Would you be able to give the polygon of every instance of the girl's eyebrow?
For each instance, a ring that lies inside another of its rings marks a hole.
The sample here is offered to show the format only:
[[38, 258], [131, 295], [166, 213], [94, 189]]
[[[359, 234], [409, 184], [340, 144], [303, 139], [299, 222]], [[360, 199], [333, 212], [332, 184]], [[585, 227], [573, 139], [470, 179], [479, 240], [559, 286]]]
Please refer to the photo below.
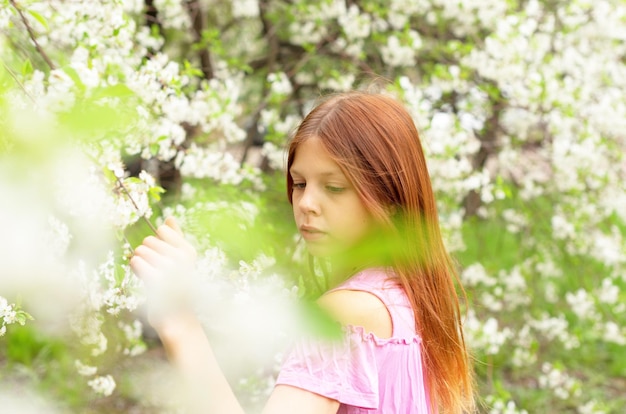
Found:
[[[339, 170], [330, 170], [315, 174], [323, 177], [334, 176], [339, 176], [343, 177], [345, 175]], [[290, 174], [293, 175], [303, 176], [304, 174], [295, 169], [291, 168], [289, 171]]]

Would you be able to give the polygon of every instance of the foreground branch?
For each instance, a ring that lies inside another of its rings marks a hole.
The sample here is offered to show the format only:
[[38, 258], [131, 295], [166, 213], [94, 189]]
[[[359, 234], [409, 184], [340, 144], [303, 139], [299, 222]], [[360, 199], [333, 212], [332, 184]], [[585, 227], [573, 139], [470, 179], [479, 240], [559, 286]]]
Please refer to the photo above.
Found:
[[29, 93], [25, 87], [20, 81], [13, 71], [3, 62], [2, 64], [5, 69], [13, 79], [16, 83], [22, 90], [27, 97], [35, 104], [36, 104], [36, 102], [32, 95]]
[[157, 232], [157, 231], [153, 224], [148, 219], [145, 215], [141, 213], [141, 211], [128, 190], [120, 178], [120, 177], [116, 176], [116, 179], [122, 190], [127, 196], [140, 216], [140, 218], [144, 220], [156, 236]]
[[15, 0], [9, 0], [12, 6], [15, 8], [19, 15], [29, 34], [30, 38], [33, 42], [36, 49], [50, 68], [50, 69], [54, 70], [56, 67], [37, 41], [35, 33], [23, 12], [16, 4]]

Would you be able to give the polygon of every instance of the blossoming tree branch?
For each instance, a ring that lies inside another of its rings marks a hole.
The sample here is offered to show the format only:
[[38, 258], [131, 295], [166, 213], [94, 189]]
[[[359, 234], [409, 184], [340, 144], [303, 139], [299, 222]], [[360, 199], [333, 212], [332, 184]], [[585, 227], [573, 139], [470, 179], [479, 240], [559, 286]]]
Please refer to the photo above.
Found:
[[[280, 351], [273, 338], [260, 339], [269, 330], [288, 337], [298, 323], [284, 315], [282, 306], [320, 292], [301, 281], [310, 269], [291, 225], [284, 187], [284, 149], [290, 133], [322, 93], [375, 87], [400, 98], [410, 110], [424, 141], [448, 249], [456, 256], [469, 297], [464, 329], [473, 353], [484, 413], [618, 413], [626, 409], [626, 247], [626, 30], [626, 8], [621, 0], [423, 1], [144, 0], [62, 1], [0, 0], [0, 195], [0, 368], [0, 398], [12, 387], [27, 386], [49, 411], [68, 406], [79, 412], [85, 407], [137, 406], [148, 412], [175, 412], [170, 399], [158, 398], [159, 390], [176, 390], [154, 379], [160, 371], [146, 370], [142, 361], [162, 361], [159, 344], [145, 322], [145, 288], [127, 265], [134, 248], [168, 216], [176, 214], [201, 256], [191, 280], [198, 310], [209, 334], [220, 331], [236, 337], [248, 359], [236, 361], [217, 351], [237, 392], [252, 409], [271, 387]], [[276, 306], [260, 306], [269, 296]], [[216, 310], [228, 303], [227, 315]], [[240, 323], [252, 319], [255, 327]]]

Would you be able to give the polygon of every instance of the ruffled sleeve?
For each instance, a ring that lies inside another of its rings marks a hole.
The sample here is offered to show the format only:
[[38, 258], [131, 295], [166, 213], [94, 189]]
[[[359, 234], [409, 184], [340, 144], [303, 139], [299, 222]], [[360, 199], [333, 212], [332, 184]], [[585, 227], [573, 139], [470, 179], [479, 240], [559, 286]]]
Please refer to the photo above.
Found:
[[343, 404], [370, 409], [377, 409], [379, 404], [378, 369], [375, 354], [376, 343], [366, 336], [360, 330], [356, 330], [351, 327], [346, 327], [342, 338], [338, 340], [308, 339], [297, 342], [281, 368], [276, 384], [288, 385], [300, 388], [338, 401]]

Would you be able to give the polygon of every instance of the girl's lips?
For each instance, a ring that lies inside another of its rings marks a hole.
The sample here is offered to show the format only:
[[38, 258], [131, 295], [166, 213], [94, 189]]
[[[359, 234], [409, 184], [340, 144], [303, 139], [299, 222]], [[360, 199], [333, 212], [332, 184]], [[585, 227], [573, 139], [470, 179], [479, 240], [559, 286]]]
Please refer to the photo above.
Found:
[[305, 240], [310, 241], [316, 240], [322, 238], [326, 233], [314, 227], [304, 225], [299, 227], [300, 233]]

